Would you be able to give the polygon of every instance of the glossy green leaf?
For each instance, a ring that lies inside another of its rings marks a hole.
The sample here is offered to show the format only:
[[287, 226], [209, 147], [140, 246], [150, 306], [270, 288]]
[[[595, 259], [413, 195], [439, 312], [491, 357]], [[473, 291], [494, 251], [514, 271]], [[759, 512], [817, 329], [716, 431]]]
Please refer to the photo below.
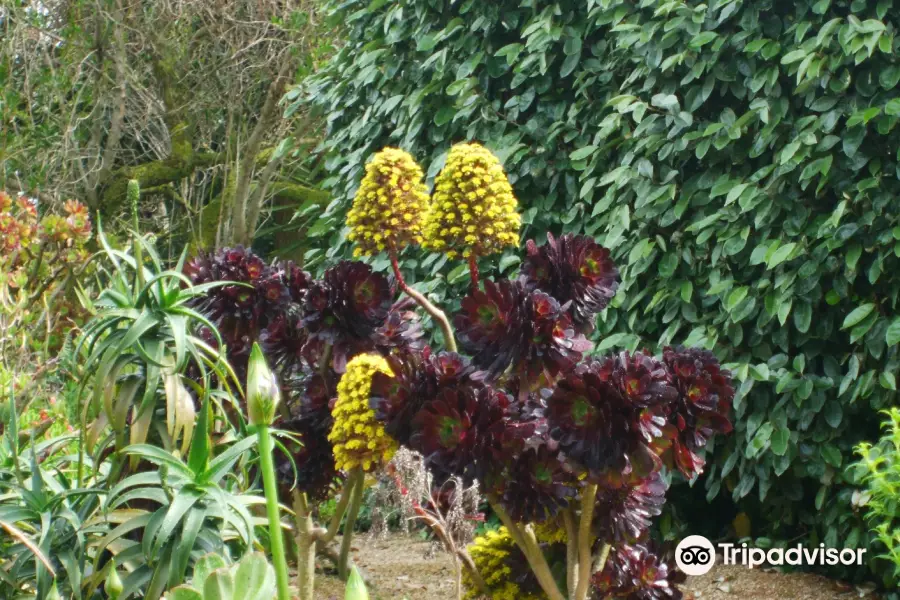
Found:
[[872, 303], [867, 303], [857, 307], [845, 318], [841, 326], [841, 329], [847, 329], [855, 326], [861, 322], [875, 310], [875, 305]]

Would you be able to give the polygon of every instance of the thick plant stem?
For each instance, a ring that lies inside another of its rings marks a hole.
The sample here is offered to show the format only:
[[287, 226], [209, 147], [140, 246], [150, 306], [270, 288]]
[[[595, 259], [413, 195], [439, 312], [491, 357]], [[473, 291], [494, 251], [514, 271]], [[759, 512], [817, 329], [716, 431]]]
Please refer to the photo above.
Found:
[[278, 495], [273, 458], [273, 443], [268, 425], [259, 425], [258, 430], [260, 465], [263, 479], [269, 528], [272, 559], [275, 571], [278, 591], [278, 600], [290, 600], [288, 568], [286, 561], [278, 501]]
[[452, 327], [447, 316], [443, 311], [428, 300], [424, 295], [410, 287], [405, 281], [399, 267], [396, 251], [392, 248], [390, 252], [391, 264], [399, 287], [428, 313], [439, 325], [443, 333], [445, 345], [450, 352], [457, 352], [457, 347]]
[[344, 527], [344, 532], [341, 543], [340, 555], [338, 569], [340, 579], [345, 580], [348, 578], [349, 574], [350, 553], [355, 522], [359, 512], [362, 500], [365, 474], [360, 467], [355, 467], [349, 476], [354, 480], [352, 486], [352, 495], [349, 506]]
[[596, 560], [593, 566], [593, 573], [598, 573], [604, 569], [612, 546], [608, 543], [604, 543]]
[[495, 499], [490, 499], [491, 506], [502, 522], [510, 532], [513, 538], [525, 555], [530, 567], [538, 580], [539, 584], [550, 600], [566, 600], [555, 581], [545, 556], [537, 544], [533, 531], [524, 528], [513, 520]]
[[582, 503], [578, 536], [579, 573], [575, 595], [573, 600], [586, 600], [592, 573], [592, 523], [598, 488], [598, 484], [589, 484], [582, 491]]
[[576, 525], [574, 510], [570, 507], [562, 512], [566, 531], [567, 549], [566, 559], [567, 569], [567, 590], [570, 600], [574, 599], [577, 585], [579, 569], [578, 546], [578, 531]]
[[350, 476], [345, 482], [341, 495], [336, 507], [334, 514], [327, 530], [319, 529], [316, 533], [316, 540], [326, 545], [335, 538], [340, 526], [340, 524], [346, 512], [354, 489], [355, 479]]
[[299, 600], [313, 600], [315, 571], [316, 543], [314, 532], [314, 526], [306, 494], [294, 489], [293, 496], [294, 510], [296, 515], [297, 533], [296, 540], [298, 551], [297, 578], [297, 584], [299, 595]]

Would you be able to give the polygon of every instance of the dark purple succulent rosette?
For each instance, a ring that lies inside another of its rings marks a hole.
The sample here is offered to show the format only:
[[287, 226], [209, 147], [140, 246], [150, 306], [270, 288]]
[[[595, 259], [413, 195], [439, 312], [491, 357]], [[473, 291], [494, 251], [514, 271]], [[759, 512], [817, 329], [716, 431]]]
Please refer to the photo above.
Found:
[[315, 365], [316, 353], [312, 352], [313, 346], [309, 344], [309, 337], [306, 330], [302, 327], [296, 310], [289, 310], [271, 317], [267, 326], [259, 335], [259, 341], [262, 348], [274, 368], [284, 380], [305, 369]]
[[402, 356], [421, 353], [426, 347], [423, 330], [417, 313], [411, 308], [410, 304], [415, 304], [409, 299], [401, 299], [393, 305], [384, 322], [371, 334], [372, 350], [384, 356]]
[[458, 340], [463, 351], [472, 356], [472, 362], [493, 375], [501, 374], [514, 360], [519, 353], [518, 343], [524, 322], [521, 290], [511, 281], [506, 280], [496, 283], [490, 280], [484, 280], [484, 290], [474, 290], [462, 299], [460, 312], [454, 319]]
[[299, 438], [299, 445], [291, 440], [285, 440], [285, 446], [291, 453], [293, 463], [279, 450], [275, 454], [276, 471], [282, 491], [288, 491], [295, 484], [297, 489], [307, 494], [314, 500], [324, 500], [334, 488], [334, 483], [344, 476], [335, 468], [332, 446], [327, 437], [333, 425], [333, 420], [330, 405], [337, 392], [334, 384], [320, 374], [307, 372], [292, 379], [293, 392], [287, 399], [291, 414], [290, 418], [279, 424], [279, 429], [291, 432]]
[[279, 274], [284, 284], [292, 302], [298, 305], [302, 303], [309, 288], [313, 280], [308, 272], [304, 271], [291, 260], [274, 262], [273, 267]]
[[574, 329], [565, 306], [561, 306], [555, 298], [541, 291], [528, 291], [522, 280], [506, 280], [498, 282], [484, 280], [484, 290], [474, 290], [462, 300], [461, 311], [454, 319], [462, 349], [473, 357], [473, 362], [496, 378], [510, 367], [515, 376], [524, 378], [534, 384], [542, 377], [551, 380], [560, 374], [572, 369], [592, 345]]
[[702, 472], [705, 462], [698, 452], [704, 448], [711, 437], [718, 433], [728, 433], [733, 429], [729, 417], [734, 396], [731, 373], [721, 367], [718, 360], [711, 352], [705, 350], [666, 347], [663, 353], [663, 359], [671, 375], [671, 379], [678, 391], [678, 398], [669, 412], [667, 433], [671, 441], [670, 449], [663, 454], [666, 463], [676, 468], [690, 479]]
[[374, 373], [371, 387], [370, 406], [375, 412], [376, 418], [384, 424], [386, 432], [401, 444], [408, 446], [415, 431], [415, 417], [426, 404], [433, 401], [442, 390], [469, 388], [477, 390], [483, 388], [484, 384], [478, 376], [478, 372], [467, 358], [453, 352], [440, 352], [432, 355], [427, 348], [420, 353], [413, 352], [386, 357], [393, 376], [380, 373]]
[[476, 479], [483, 479], [487, 471], [499, 464], [504, 464], [524, 446], [525, 441], [534, 431], [534, 427], [520, 426], [509, 418], [510, 397], [487, 386], [458, 386], [441, 389], [433, 400], [425, 402], [414, 418], [414, 429], [409, 446], [423, 455], [427, 465], [439, 483], [452, 476], [459, 476], [468, 486]]
[[[290, 261], [270, 266], [249, 250], [241, 246], [233, 248], [225, 248], [215, 253], [200, 253], [185, 265], [184, 272], [194, 285], [216, 282], [235, 282], [235, 285], [226, 285], [209, 289], [205, 296], [197, 298], [192, 305], [208, 317], [216, 326], [226, 346], [229, 359], [239, 374], [243, 374], [252, 344], [260, 338], [261, 331], [280, 320], [296, 305], [294, 297], [303, 295], [310, 277]], [[284, 326], [277, 323], [276, 328], [280, 330]]]
[[344, 371], [348, 360], [356, 354], [372, 349], [371, 337], [386, 321], [393, 305], [394, 289], [389, 278], [372, 270], [371, 266], [361, 262], [351, 261], [342, 261], [335, 266], [325, 271], [323, 279], [312, 283], [305, 295], [302, 307], [302, 324], [308, 330], [310, 339], [329, 344], [332, 349], [334, 371], [340, 373]]
[[540, 289], [549, 294], [568, 307], [575, 327], [584, 334], [593, 330], [595, 316], [605, 309], [610, 299], [614, 296], [619, 284], [619, 272], [611, 259], [609, 251], [589, 237], [580, 235], [566, 234], [557, 239], [548, 232], [546, 243], [539, 246], [531, 239], [526, 244], [526, 256], [521, 269], [521, 274], [529, 289]]
[[663, 560], [655, 549], [643, 544], [621, 545], [613, 548], [603, 569], [592, 577], [592, 597], [597, 600], [615, 599], [636, 600], [680, 600], [683, 596], [676, 584], [683, 582], [686, 578], [671, 562]]
[[545, 293], [538, 291], [532, 291], [526, 296], [524, 313], [529, 319], [527, 330], [528, 336], [521, 345], [521, 356], [518, 362], [517, 371], [525, 376], [530, 383], [543, 375], [551, 381], [561, 373], [569, 372], [582, 359], [583, 353], [591, 349], [593, 345], [582, 334], [577, 332], [573, 327], [565, 306], [560, 306], [556, 299]]
[[668, 487], [659, 472], [654, 472], [644, 480], [632, 486], [611, 487], [599, 486], [597, 494], [597, 501], [593, 526], [598, 538], [608, 543], [633, 544], [642, 541], [646, 538], [654, 518], [660, 515], [666, 501], [665, 497]]
[[588, 471], [592, 480], [612, 486], [632, 485], [647, 477], [661, 466], [656, 447], [660, 441], [654, 433], [662, 433], [666, 405], [674, 399], [676, 392], [667, 379], [669, 373], [658, 367], [658, 362], [640, 353], [631, 354], [624, 352], [601, 360], [589, 359], [561, 379], [547, 401], [547, 419], [551, 437], [558, 442], [565, 455]]
[[515, 457], [508, 461], [502, 475], [486, 478], [484, 487], [489, 490], [495, 489], [503, 507], [512, 518], [519, 522], [542, 522], [557, 515], [575, 501], [581, 485], [578, 479], [567, 467], [555, 443], [551, 442], [542, 442], [527, 448]]

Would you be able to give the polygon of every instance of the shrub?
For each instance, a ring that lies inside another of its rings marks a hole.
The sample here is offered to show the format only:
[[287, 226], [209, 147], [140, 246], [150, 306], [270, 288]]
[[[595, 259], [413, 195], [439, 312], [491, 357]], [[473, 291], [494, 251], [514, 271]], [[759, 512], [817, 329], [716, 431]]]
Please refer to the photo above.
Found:
[[[320, 236], [323, 249], [309, 258], [350, 252], [341, 221], [361, 176], [364, 156], [389, 143], [431, 162], [425, 178], [432, 183], [452, 142], [482, 139], [502, 158], [522, 207], [525, 239], [544, 229], [588, 234], [610, 249], [624, 276], [622, 290], [598, 323], [599, 348], [661, 346], [671, 343], [729, 347], [727, 358], [742, 383], [735, 401], [736, 434], [717, 447], [706, 480], [709, 500], [726, 492], [755, 518], [753, 533], [852, 547], [867, 543], [866, 526], [851, 506], [853, 473], [844, 471], [857, 441], [877, 435], [877, 411], [895, 400], [900, 322], [896, 314], [900, 244], [897, 161], [900, 69], [895, 34], [900, 18], [887, 0], [715, 1], [481, 2], [477, 1], [332, 2], [332, 18], [345, 23], [347, 44], [309, 85], [309, 97], [324, 112], [331, 129], [323, 147], [333, 177], [327, 181], [336, 198], [309, 233]], [[403, 264], [416, 270], [424, 289], [444, 295], [446, 281], [437, 275], [445, 262], [431, 258]], [[510, 252], [498, 262], [503, 272], [518, 261]], [[459, 264], [447, 277], [451, 283], [466, 270]]]
[[865, 506], [867, 519], [873, 530], [881, 547], [878, 558], [885, 560], [891, 566], [884, 580], [885, 585], [895, 587], [900, 577], [900, 409], [895, 407], [885, 412], [887, 419], [884, 424], [884, 435], [877, 444], [862, 443], [857, 449], [862, 459], [856, 465], [866, 486], [866, 491], [854, 495], [854, 501], [861, 506]]
[[89, 254], [86, 246], [93, 233], [87, 207], [73, 199], [65, 202], [61, 211], [54, 212], [43, 209], [44, 215], [39, 214], [37, 201], [24, 196], [11, 197], [0, 189], [0, 324], [4, 333], [0, 338], [0, 357], [11, 364], [28, 361], [20, 351], [59, 350], [69, 330], [82, 324], [85, 316], [75, 297], [80, 278], [88, 276]]

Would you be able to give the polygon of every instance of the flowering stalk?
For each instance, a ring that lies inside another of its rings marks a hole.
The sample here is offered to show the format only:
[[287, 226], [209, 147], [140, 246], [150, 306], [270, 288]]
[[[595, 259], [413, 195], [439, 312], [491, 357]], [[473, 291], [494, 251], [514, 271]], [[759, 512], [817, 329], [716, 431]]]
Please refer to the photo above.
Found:
[[449, 320], [445, 313], [439, 308], [429, 301], [424, 295], [410, 287], [405, 281], [399, 267], [396, 249], [392, 247], [390, 253], [391, 264], [398, 284], [401, 290], [409, 296], [427, 312], [431, 317], [437, 321], [443, 333], [447, 349], [452, 352], [457, 352], [457, 346], [453, 330]]
[[361, 467], [354, 468], [349, 477], [353, 482], [351, 486], [351, 497], [344, 528], [344, 534], [342, 538], [339, 558], [338, 569], [339, 576], [342, 580], [346, 580], [349, 575], [350, 552], [355, 524], [359, 511], [361, 507], [365, 474]]
[[497, 498], [491, 498], [490, 503], [495, 512], [510, 532], [517, 544], [524, 554], [541, 587], [550, 600], [566, 600], [555, 581], [546, 558], [538, 545], [533, 532], [524, 528], [510, 517]]
[[361, 506], [365, 482], [365, 473], [377, 469], [392, 458], [397, 448], [397, 443], [389, 436], [369, 405], [369, 400], [373, 377], [377, 375], [389, 377], [394, 376], [386, 360], [378, 354], [359, 354], [349, 362], [337, 386], [337, 398], [331, 411], [335, 421], [327, 439], [332, 443], [336, 468], [349, 472], [350, 484], [350, 496], [338, 564], [339, 577], [345, 580], [349, 575], [349, 557], [354, 526]]
[[577, 535], [577, 530], [574, 512], [571, 507], [562, 512], [566, 536], [567, 589], [571, 599], [575, 592], [579, 575], [579, 569]]
[[256, 427], [259, 443], [260, 467], [263, 479], [273, 564], [276, 574], [278, 593], [278, 600], [290, 600], [288, 569], [285, 554], [278, 499], [278, 493], [273, 456], [274, 446], [270, 431], [270, 426], [274, 419], [276, 410], [280, 400], [280, 390], [274, 375], [269, 368], [258, 344], [254, 342], [248, 368], [247, 394], [249, 421]]
[[478, 290], [479, 284], [479, 272], [477, 264], [477, 258], [475, 254], [470, 254], [468, 259], [468, 263], [470, 274], [470, 279], [471, 289], [474, 291]]
[[335, 538], [348, 507], [350, 499], [353, 493], [354, 487], [356, 480], [349, 477], [346, 481], [331, 521], [327, 530], [319, 528], [316, 532], [316, 539], [323, 543], [329, 543]]
[[128, 181], [127, 188], [127, 195], [132, 213], [133, 236], [134, 236], [133, 250], [135, 258], [135, 265], [136, 289], [142, 289], [144, 284], [143, 275], [143, 263], [142, 246], [138, 239], [140, 237], [139, 228], [138, 208], [140, 197], [140, 183], [133, 179]]

